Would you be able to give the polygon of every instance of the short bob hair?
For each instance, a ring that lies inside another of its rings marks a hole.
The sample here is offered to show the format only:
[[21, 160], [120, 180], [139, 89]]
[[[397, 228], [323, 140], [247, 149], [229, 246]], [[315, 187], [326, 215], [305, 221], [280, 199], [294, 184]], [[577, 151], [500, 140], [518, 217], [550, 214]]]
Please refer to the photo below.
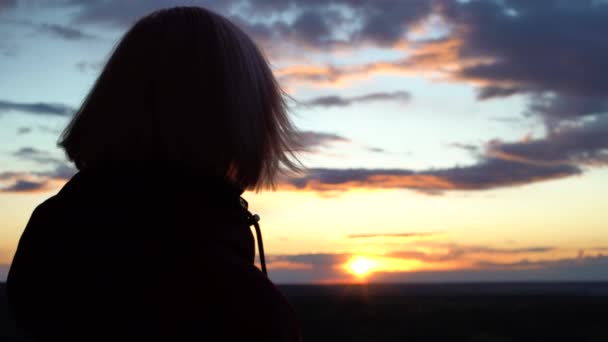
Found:
[[61, 136], [59, 144], [79, 169], [110, 163], [119, 163], [132, 161], [177, 162], [230, 178], [244, 189], [260, 189], [274, 186], [279, 172], [284, 170], [299, 171], [301, 165], [297, 159], [297, 133], [288, 116], [284, 94], [275, 79], [264, 56], [253, 41], [228, 19], [200, 7], [177, 7], [157, 11], [139, 20], [119, 42], [89, 94]]

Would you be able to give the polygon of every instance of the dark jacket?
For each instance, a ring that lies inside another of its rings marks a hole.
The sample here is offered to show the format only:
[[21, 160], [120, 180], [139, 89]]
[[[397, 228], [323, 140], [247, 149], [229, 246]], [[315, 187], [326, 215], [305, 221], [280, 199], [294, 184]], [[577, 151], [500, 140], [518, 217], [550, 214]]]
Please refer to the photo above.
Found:
[[20, 240], [7, 281], [7, 295], [18, 325], [32, 335], [43, 339], [78, 340], [121, 340], [125, 337], [148, 339], [229, 341], [298, 341], [300, 336], [295, 316], [286, 299], [254, 264], [254, 240], [247, 219], [247, 211], [239, 202], [241, 190], [225, 180], [175, 165], [121, 165], [84, 170], [75, 175], [60, 192], [36, 208]]

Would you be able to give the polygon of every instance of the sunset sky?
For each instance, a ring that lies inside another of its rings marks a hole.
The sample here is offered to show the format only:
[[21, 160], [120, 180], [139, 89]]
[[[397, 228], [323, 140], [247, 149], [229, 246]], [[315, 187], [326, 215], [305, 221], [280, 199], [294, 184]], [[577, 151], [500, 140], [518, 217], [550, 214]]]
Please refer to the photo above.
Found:
[[423, 0], [382, 1], [366, 0], [210, 0], [206, 1], [116, 0], [0, 0], [0, 281], [4, 280], [21, 234], [34, 207], [59, 190], [75, 171], [56, 144], [60, 133], [92, 85], [118, 39], [136, 19], [156, 9], [177, 5], [201, 5], [229, 17], [262, 46], [282, 87], [295, 99], [290, 102], [294, 122], [304, 132], [307, 151], [300, 157], [309, 170], [302, 176], [282, 179], [276, 192], [245, 193], [251, 209], [260, 214], [270, 277], [279, 283], [578, 280], [608, 280], [608, 7], [608, 0], [487, 0], [477, 1]]

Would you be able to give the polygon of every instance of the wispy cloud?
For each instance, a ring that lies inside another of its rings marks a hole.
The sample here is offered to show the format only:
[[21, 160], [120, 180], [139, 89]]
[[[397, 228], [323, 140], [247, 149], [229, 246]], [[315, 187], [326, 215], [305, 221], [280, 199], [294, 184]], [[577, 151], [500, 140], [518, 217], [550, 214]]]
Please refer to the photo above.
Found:
[[[461, 282], [518, 280], [523, 281], [608, 280], [608, 257], [595, 250], [584, 255], [573, 251], [565, 251], [549, 246], [537, 246], [514, 248], [503, 248], [479, 245], [469, 245], [454, 243], [426, 242], [421, 246], [407, 250], [397, 251], [387, 254], [364, 254], [363, 257], [373, 260], [377, 267], [366, 279], [370, 282], [414, 282], [425, 281], [436, 282], [457, 281]], [[363, 255], [346, 253], [322, 253], [316, 254], [276, 255], [269, 256], [269, 268], [272, 279], [278, 282], [349, 282], [355, 280], [345, 267], [348, 262]], [[570, 253], [571, 257], [561, 256]]]
[[409, 102], [411, 96], [408, 92], [402, 91], [397, 91], [393, 92], [380, 92], [370, 93], [358, 96], [346, 97], [335, 95], [323, 96], [307, 100], [302, 103], [310, 107], [346, 107], [354, 104], [379, 101], [396, 101], [401, 103], [405, 103]]
[[99, 72], [103, 67], [104, 63], [102, 62], [96, 62], [80, 61], [75, 64], [75, 65], [79, 72], [86, 73], [90, 71], [95, 72]]
[[70, 165], [66, 163], [61, 163], [46, 171], [31, 172], [23, 171], [6, 171], [0, 173], [0, 193], [33, 193], [53, 190], [61, 186], [75, 174], [76, 170]]
[[383, 237], [392, 238], [408, 238], [427, 237], [439, 235], [442, 233], [434, 232], [419, 232], [417, 233], [383, 233], [361, 234], [352, 234], [347, 236], [347, 238], [352, 239], [363, 239]]
[[18, 136], [19, 135], [23, 135], [28, 134], [32, 131], [32, 128], [30, 127], [19, 127], [17, 131]]
[[[454, 243], [434, 242], [419, 243], [408, 250], [403, 250], [389, 253], [390, 256], [400, 258], [416, 260], [429, 263], [440, 263], [469, 260], [473, 259], [476, 266], [480, 263], [479, 259], [495, 259], [497, 257], [513, 256], [517, 257], [522, 255], [539, 254], [544, 254], [555, 251], [557, 248], [550, 246], [538, 246], [514, 248], [499, 248], [490, 246], [468, 245]], [[491, 261], [485, 260], [482, 262], [489, 262]], [[426, 251], [420, 251], [421, 248]], [[429, 248], [431, 252], [427, 251]]]
[[23, 160], [33, 161], [39, 164], [62, 165], [66, 162], [64, 158], [59, 158], [55, 156], [48, 152], [37, 149], [33, 147], [24, 147], [12, 153], [12, 156], [16, 157]]
[[73, 114], [75, 110], [73, 108], [63, 104], [49, 103], [42, 102], [26, 103], [15, 102], [3, 100], [0, 100], [0, 113], [15, 112], [21, 112], [25, 113], [38, 115], [59, 116], [69, 116]]
[[284, 179], [281, 184], [285, 190], [332, 191], [344, 191], [357, 188], [376, 189], [409, 189], [431, 194], [439, 194], [445, 191], [456, 190], [482, 190], [528, 184], [545, 180], [554, 179], [580, 174], [582, 169], [572, 165], [538, 165], [494, 158], [486, 158], [478, 163], [468, 166], [417, 171], [404, 169], [339, 169], [319, 168], [309, 169], [305, 175]]
[[304, 151], [313, 152], [318, 152], [320, 148], [325, 148], [330, 146], [336, 143], [349, 143], [352, 141], [347, 138], [334, 133], [323, 132], [307, 131], [303, 131], [298, 134], [298, 141], [301, 147]]
[[77, 28], [57, 24], [47, 23], [43, 23], [37, 25], [38, 30], [42, 32], [47, 33], [53, 36], [72, 41], [81, 40], [89, 40], [98, 39], [98, 37]]

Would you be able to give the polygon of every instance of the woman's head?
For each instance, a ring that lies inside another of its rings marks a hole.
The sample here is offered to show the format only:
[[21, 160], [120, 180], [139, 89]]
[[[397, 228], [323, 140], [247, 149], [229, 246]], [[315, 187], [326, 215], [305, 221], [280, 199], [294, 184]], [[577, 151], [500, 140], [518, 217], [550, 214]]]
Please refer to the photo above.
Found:
[[288, 117], [283, 95], [263, 55], [252, 40], [226, 18], [199, 7], [176, 7], [155, 12], [139, 20], [125, 35], [117, 46], [83, 104], [63, 134], [60, 144], [79, 169], [103, 164], [129, 161], [180, 162], [223, 176], [229, 176], [243, 187], [257, 189], [273, 185], [280, 168], [297, 170], [298, 164], [294, 154], [296, 133]]

